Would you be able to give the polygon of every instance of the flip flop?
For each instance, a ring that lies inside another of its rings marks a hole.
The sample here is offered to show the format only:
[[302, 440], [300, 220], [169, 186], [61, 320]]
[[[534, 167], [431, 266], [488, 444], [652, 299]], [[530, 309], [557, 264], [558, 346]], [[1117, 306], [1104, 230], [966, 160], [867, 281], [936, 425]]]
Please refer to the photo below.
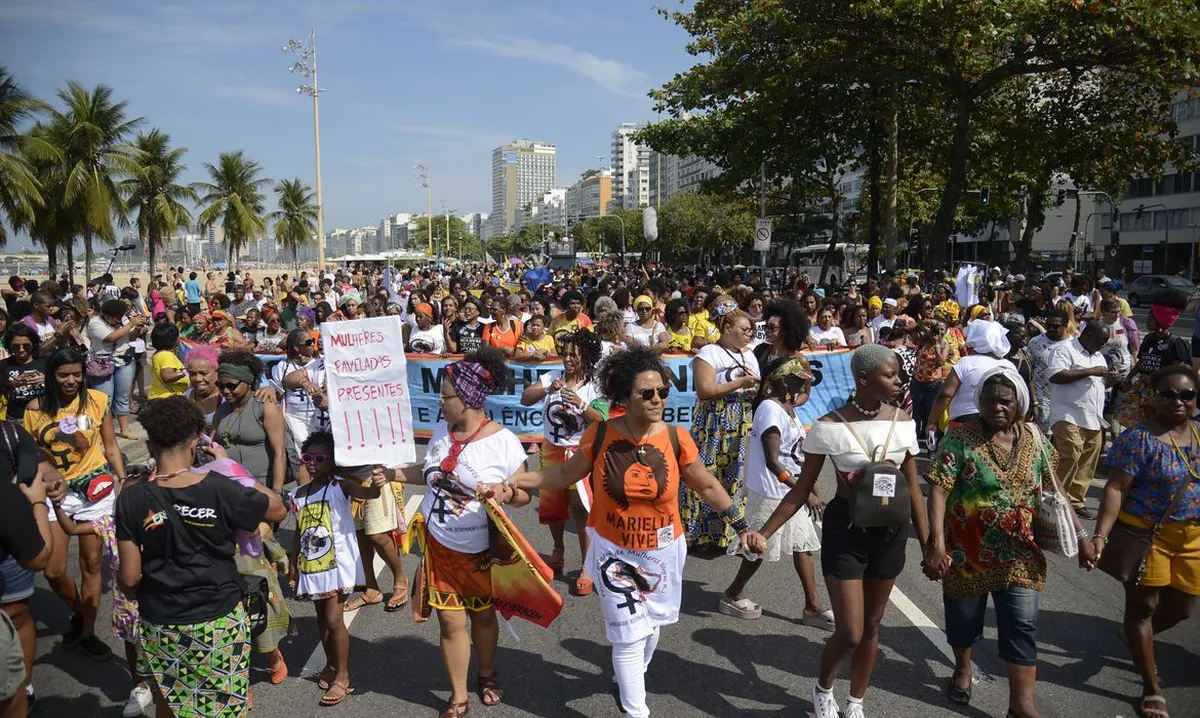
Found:
[[1166, 707], [1166, 701], [1165, 696], [1156, 694], [1142, 696], [1140, 704], [1140, 714], [1145, 718], [1169, 718], [1169, 714]]
[[336, 673], [336, 669], [332, 666], [326, 665], [317, 676], [317, 686], [323, 691], [327, 691], [331, 688], [332, 680]]
[[565, 552], [565, 548], [555, 548], [552, 552], [550, 557], [546, 563], [554, 572], [557, 575], [562, 573], [564, 566]]
[[383, 603], [383, 597], [381, 593], [379, 598], [373, 601], [368, 601], [363, 594], [357, 594], [344, 604], [344, 612], [348, 612], [355, 611], [366, 606], [377, 605]]
[[[355, 691], [349, 681], [344, 682], [335, 680], [330, 687], [322, 697], [319, 702], [321, 706], [327, 707], [336, 706]], [[334, 689], [341, 689], [341, 694], [334, 694]]]
[[406, 584], [398, 587], [394, 587], [394, 591], [392, 595], [387, 601], [384, 607], [385, 612], [396, 612], [401, 610], [409, 601], [409, 596]]
[[594, 587], [594, 583], [589, 577], [582, 573], [574, 582], [574, 595], [579, 596], [587, 596], [593, 593]]
[[469, 701], [464, 701], [459, 703], [448, 702], [446, 708], [439, 714], [439, 718], [461, 718], [469, 713]]
[[724, 596], [719, 599], [718, 611], [723, 614], [743, 619], [752, 620], [760, 618], [762, 613], [761, 605], [757, 604], [745, 597], [732, 601]]
[[805, 612], [802, 617], [801, 622], [804, 625], [831, 632], [835, 631], [835, 622], [834, 615], [831, 609], [826, 609], [817, 613], [811, 613]]
[[480, 698], [485, 706], [494, 706], [501, 703], [504, 695], [504, 689], [497, 679], [497, 675], [494, 671], [490, 676], [478, 676]]

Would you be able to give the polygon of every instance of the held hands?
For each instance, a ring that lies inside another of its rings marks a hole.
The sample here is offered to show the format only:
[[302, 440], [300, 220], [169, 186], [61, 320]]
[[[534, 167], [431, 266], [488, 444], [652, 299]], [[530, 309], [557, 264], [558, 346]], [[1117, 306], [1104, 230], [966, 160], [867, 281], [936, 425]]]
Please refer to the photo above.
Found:
[[739, 535], [739, 539], [742, 550], [749, 553], [760, 554], [766, 553], [767, 547], [767, 540], [760, 532], [750, 530]]
[[923, 572], [927, 578], [934, 581], [941, 580], [946, 574], [951, 564], [951, 560], [947, 554], [944, 546], [931, 541], [925, 550], [922, 565]]
[[1089, 571], [1095, 569], [1097, 565], [1104, 546], [1103, 540], [1094, 536], [1081, 541], [1079, 545], [1078, 561], [1080, 567]]
[[476, 492], [477, 498], [484, 499], [492, 498], [500, 505], [510, 503], [515, 494], [514, 489], [506, 482], [496, 484], [482, 484], [478, 486]]
[[32, 505], [40, 504], [45, 502], [47, 495], [47, 487], [40, 476], [35, 476], [32, 482], [28, 485], [18, 482], [18, 486]]
[[372, 486], [382, 488], [387, 484], [389, 480], [382, 466], [377, 466], [373, 468], [370, 480]]

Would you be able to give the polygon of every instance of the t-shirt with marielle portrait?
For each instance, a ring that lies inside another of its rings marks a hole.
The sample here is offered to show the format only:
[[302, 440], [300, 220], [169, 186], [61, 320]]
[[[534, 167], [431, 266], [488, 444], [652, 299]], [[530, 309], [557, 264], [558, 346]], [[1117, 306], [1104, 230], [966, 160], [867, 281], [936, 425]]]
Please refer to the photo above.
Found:
[[[639, 441], [608, 422], [602, 446], [594, 446], [599, 424], [588, 427], [578, 449], [592, 464], [593, 505], [589, 513], [588, 526], [608, 541], [627, 549], [652, 550], [668, 546], [683, 533], [679, 512], [679, 485], [682, 469], [698, 460], [698, 449], [689, 432], [672, 426], [646, 437], [641, 443], [642, 457], [638, 457]], [[675, 432], [679, 446], [678, 462], [668, 431]]]

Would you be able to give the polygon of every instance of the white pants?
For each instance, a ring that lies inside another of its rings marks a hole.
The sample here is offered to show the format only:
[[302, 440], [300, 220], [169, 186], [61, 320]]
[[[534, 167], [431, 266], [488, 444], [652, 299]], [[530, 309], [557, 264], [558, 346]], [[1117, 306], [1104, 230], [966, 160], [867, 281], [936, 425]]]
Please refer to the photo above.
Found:
[[646, 701], [645, 674], [657, 645], [660, 635], [660, 627], [655, 627], [652, 633], [640, 639], [625, 643], [614, 643], [612, 649], [612, 658], [614, 673], [619, 687], [621, 704], [624, 711], [630, 718], [649, 718], [650, 712]]

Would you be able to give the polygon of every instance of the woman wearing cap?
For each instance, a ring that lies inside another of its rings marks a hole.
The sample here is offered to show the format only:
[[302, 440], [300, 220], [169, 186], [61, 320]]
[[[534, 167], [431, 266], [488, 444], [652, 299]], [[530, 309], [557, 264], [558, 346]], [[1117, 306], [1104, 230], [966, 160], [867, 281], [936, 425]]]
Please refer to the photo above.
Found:
[[654, 317], [654, 302], [652, 298], [646, 295], [640, 295], [634, 300], [633, 304], [636, 320], [626, 325], [625, 336], [625, 344], [631, 347], [635, 345], [648, 347], [658, 354], [665, 352], [669, 348], [671, 340], [664, 325]]
[[414, 305], [415, 328], [406, 322], [403, 328], [407, 336], [405, 345], [410, 352], [421, 354], [431, 354], [440, 355], [446, 352], [445, 335], [444, 328], [434, 323], [434, 311], [432, 305], [423, 302]]
[[967, 325], [966, 345], [973, 353], [958, 360], [945, 380], [927, 419], [926, 430], [928, 439], [931, 445], [935, 442], [938, 423], [943, 411], [949, 410], [950, 428], [976, 418], [979, 410], [975, 402], [975, 390], [984, 373], [996, 366], [1004, 364], [1011, 347], [1007, 338], [1007, 331], [1000, 323], [984, 320], [974, 320]]
[[1153, 408], [1153, 390], [1148, 379], [1161, 369], [1178, 364], [1191, 364], [1191, 351], [1187, 341], [1170, 333], [1170, 329], [1178, 319], [1184, 306], [1184, 301], [1165, 298], [1159, 302], [1151, 305], [1147, 322], [1148, 332], [1143, 338], [1137, 354], [1137, 360], [1122, 387], [1123, 391], [1114, 410], [1114, 418], [1121, 428], [1129, 428], [1141, 422]]
[[[458, 718], [469, 713], [468, 676], [472, 643], [478, 658], [478, 693], [485, 706], [500, 704], [505, 691], [498, 680], [495, 662], [499, 628], [493, 601], [489, 563], [489, 519], [476, 493], [483, 485], [503, 483], [521, 468], [527, 457], [521, 442], [510, 430], [489, 419], [483, 408], [488, 397], [504, 390], [508, 375], [503, 355], [492, 348], [484, 348], [446, 367], [439, 398], [446, 423], [438, 426], [431, 437], [424, 462], [401, 470], [383, 469], [388, 479], [426, 486], [422, 507], [410, 526], [420, 544], [423, 556], [419, 570], [417, 603], [436, 610], [441, 630], [441, 650], [451, 686], [449, 701], [440, 718]], [[529, 492], [513, 489], [502, 498], [517, 506], [529, 503]]]
[[[760, 370], [758, 360], [748, 348], [754, 334], [749, 318], [729, 296], [721, 296], [713, 303], [711, 312], [721, 334], [719, 341], [701, 348], [691, 363], [695, 378], [696, 395], [691, 432], [699, 448], [700, 459], [730, 496], [737, 497], [743, 477], [747, 443], [753, 416], [752, 402], [759, 382]], [[724, 520], [692, 490], [686, 488], [682, 499], [681, 516], [690, 546], [709, 547], [724, 550], [733, 538]], [[744, 499], [736, 505], [739, 513]]]

